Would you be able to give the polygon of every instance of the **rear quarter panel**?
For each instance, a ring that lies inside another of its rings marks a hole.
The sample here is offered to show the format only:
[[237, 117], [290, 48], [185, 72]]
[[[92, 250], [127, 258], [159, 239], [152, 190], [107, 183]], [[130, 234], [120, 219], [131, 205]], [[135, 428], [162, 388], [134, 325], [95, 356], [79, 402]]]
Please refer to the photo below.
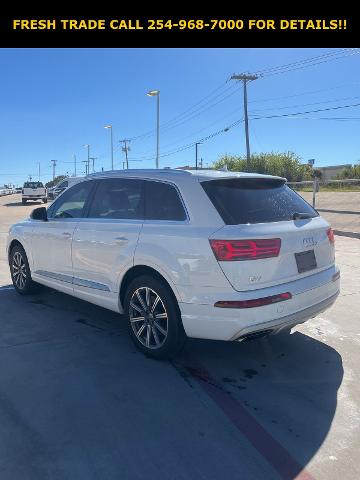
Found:
[[[190, 224], [179, 224], [179, 222], [164, 222], [146, 221], [140, 234], [139, 241], [135, 254], [134, 265], [147, 265], [158, 271], [168, 282], [176, 287], [177, 293], [181, 290], [180, 286], [208, 286], [229, 288], [229, 283], [220, 268], [210, 247], [208, 238], [214, 231], [214, 227], [195, 227]], [[183, 301], [181, 295], [177, 294], [178, 300]]]

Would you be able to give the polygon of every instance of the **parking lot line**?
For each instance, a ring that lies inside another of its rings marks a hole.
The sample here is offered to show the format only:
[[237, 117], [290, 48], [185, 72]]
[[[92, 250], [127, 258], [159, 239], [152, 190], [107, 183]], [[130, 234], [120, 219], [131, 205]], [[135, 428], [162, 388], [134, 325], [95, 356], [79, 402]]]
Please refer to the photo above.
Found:
[[280, 476], [283, 480], [314, 480], [314, 477], [308, 472], [291, 455], [240, 403], [224, 390], [220, 383], [215, 380], [205, 368], [193, 359], [185, 359], [185, 367], [191, 376], [199, 383], [201, 387], [222, 411], [240, 432], [265, 459]]

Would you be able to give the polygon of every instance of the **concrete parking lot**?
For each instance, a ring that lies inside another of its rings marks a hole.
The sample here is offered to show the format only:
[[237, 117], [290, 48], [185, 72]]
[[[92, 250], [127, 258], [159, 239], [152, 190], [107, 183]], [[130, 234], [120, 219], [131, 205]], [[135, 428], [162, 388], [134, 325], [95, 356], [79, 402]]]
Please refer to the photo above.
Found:
[[[360, 192], [346, 192], [336, 191], [334, 192], [321, 192], [316, 195], [316, 207], [321, 215], [326, 218], [328, 222], [332, 225], [339, 235], [356, 238], [360, 238]], [[301, 195], [310, 203], [312, 203], [312, 193], [308, 192], [301, 192]]]
[[359, 196], [326, 200], [318, 198], [325, 215], [338, 233], [336, 237], [337, 260], [342, 272], [342, 292], [335, 305], [320, 316], [294, 329], [294, 333], [287, 339], [274, 337], [238, 344], [209, 341], [189, 340], [181, 357], [171, 363], [146, 359], [132, 344], [121, 316], [51, 290], [29, 297], [21, 297], [12, 289], [5, 251], [6, 234], [9, 225], [27, 216], [36, 205], [22, 206], [18, 194], [0, 198], [0, 480], [85, 479], [215, 479], [334, 479], [352, 480], [360, 477], [360, 385], [359, 380], [360, 346], [360, 240], [353, 234], [359, 233]]

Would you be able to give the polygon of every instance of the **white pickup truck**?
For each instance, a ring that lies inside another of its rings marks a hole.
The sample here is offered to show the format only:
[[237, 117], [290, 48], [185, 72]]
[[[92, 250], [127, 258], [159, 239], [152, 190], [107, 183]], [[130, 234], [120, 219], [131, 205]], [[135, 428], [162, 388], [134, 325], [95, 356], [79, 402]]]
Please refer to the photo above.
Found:
[[25, 182], [23, 187], [22, 190], [22, 204], [24, 205], [29, 200], [41, 200], [45, 203], [47, 203], [47, 190], [44, 186], [42, 182], [32, 181], [28, 181], [30, 182]]

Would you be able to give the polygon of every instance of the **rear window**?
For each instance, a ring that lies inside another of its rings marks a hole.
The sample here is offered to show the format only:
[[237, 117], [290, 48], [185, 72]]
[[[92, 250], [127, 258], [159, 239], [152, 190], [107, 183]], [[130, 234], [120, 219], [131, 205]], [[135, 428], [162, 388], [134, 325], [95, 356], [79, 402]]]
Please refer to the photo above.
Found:
[[43, 188], [43, 183], [41, 182], [25, 182], [23, 188]]
[[283, 180], [271, 179], [248, 178], [246, 179], [226, 179], [206, 181], [201, 183], [203, 188], [225, 223], [229, 225], [263, 223], [292, 220], [294, 213], [305, 213], [312, 217], [318, 216], [318, 214], [302, 197], [285, 185]]

